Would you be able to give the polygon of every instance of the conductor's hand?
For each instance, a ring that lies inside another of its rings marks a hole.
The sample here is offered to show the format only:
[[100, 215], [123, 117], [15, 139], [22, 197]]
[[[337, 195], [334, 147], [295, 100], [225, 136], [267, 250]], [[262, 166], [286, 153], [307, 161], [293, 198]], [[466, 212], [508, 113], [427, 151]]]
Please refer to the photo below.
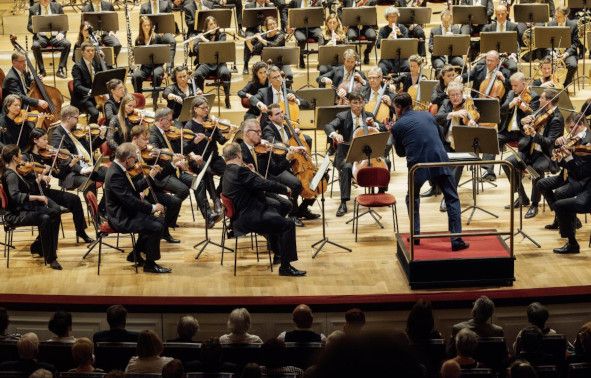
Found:
[[157, 203], [156, 205], [155, 203], [154, 210], [155, 214], [157, 212], [163, 213], [164, 211], [165, 210], [163, 205], [159, 203]]
[[333, 140], [338, 144], [340, 144], [344, 142], [344, 139], [342, 135], [340, 134], [336, 134], [333, 136]]

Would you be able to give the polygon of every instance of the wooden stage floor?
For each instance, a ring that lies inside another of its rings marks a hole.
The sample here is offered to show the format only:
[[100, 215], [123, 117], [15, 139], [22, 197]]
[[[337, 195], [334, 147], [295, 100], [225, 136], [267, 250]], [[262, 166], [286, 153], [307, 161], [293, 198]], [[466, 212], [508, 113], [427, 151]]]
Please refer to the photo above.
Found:
[[[29, 229], [15, 233], [16, 250], [11, 253], [11, 266], [7, 270], [4, 259], [0, 260], [0, 269], [3, 278], [0, 283], [0, 301], [4, 302], [96, 304], [122, 303], [152, 305], [168, 304], [173, 305], [197, 304], [208, 305], [277, 305], [303, 302], [321, 304], [389, 302], [408, 302], [425, 295], [434, 300], [470, 300], [484, 291], [496, 298], [585, 294], [591, 291], [591, 257], [587, 243], [590, 235], [586, 223], [577, 235], [582, 248], [581, 254], [564, 256], [553, 254], [551, 249], [563, 244], [556, 231], [545, 230], [544, 225], [552, 221], [553, 214], [547, 209], [534, 219], [524, 220], [524, 230], [541, 244], [541, 249], [518, 236], [515, 241], [515, 282], [512, 287], [429, 290], [411, 290], [395, 254], [395, 241], [389, 209], [382, 209], [385, 229], [378, 228], [368, 216], [361, 220], [359, 242], [355, 242], [350, 226], [345, 224], [352, 211], [346, 217], [336, 218], [338, 191], [335, 196], [327, 199], [327, 228], [330, 239], [353, 249], [352, 254], [329, 245], [313, 260], [311, 244], [322, 237], [321, 220], [306, 222], [306, 226], [297, 229], [299, 261], [293, 265], [308, 271], [308, 276], [301, 278], [280, 277], [275, 269], [271, 274], [265, 255], [258, 264], [254, 253], [246, 249], [239, 252], [237, 277], [233, 277], [233, 254], [227, 253], [224, 265], [220, 266], [220, 249], [210, 245], [197, 262], [194, 258], [197, 251], [191, 247], [204, 237], [201, 215], [193, 223], [188, 201], [184, 204], [179, 222], [181, 227], [173, 232], [174, 237], [182, 239], [182, 243], [173, 245], [162, 242], [162, 265], [173, 267], [173, 273], [168, 275], [136, 274], [125, 260], [125, 255], [113, 250], [104, 250], [100, 277], [96, 274], [97, 252], [83, 262], [84, 244], [76, 245], [70, 216], [65, 217], [66, 238], [60, 240], [58, 255], [64, 271], [55, 271], [43, 266], [42, 260], [32, 258], [28, 250], [32, 237]], [[477, 211], [473, 223], [464, 229], [508, 228], [509, 211], [502, 208], [508, 201], [508, 180], [502, 175], [497, 179], [498, 188], [485, 184], [485, 192], [479, 196], [479, 205], [499, 215], [499, 220]], [[398, 213], [402, 232], [408, 232], [408, 221], [404, 199], [407, 185], [405, 161], [398, 157], [389, 190], [399, 198]], [[446, 231], [447, 227], [446, 214], [438, 212], [440, 197], [421, 200], [424, 230]], [[466, 185], [459, 190], [463, 207], [471, 203], [471, 189]], [[216, 226], [211, 235], [212, 240], [220, 241], [220, 228]], [[130, 239], [122, 239], [122, 244], [129, 251]], [[526, 187], [528, 194], [531, 184], [527, 180]], [[241, 245], [248, 247], [248, 241], [244, 240]]]

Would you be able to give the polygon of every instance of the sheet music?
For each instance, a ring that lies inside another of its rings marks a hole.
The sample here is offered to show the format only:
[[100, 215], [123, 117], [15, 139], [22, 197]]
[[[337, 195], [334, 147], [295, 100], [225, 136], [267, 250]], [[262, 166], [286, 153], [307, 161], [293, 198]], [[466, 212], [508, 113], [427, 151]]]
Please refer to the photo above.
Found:
[[193, 180], [191, 186], [191, 190], [196, 190], [199, 185], [200, 184], [205, 173], [211, 161], [213, 155], [211, 153], [200, 172]]
[[330, 163], [329, 155], [327, 154], [326, 154], [323, 159], [319, 168], [317, 172], [313, 178], [310, 183], [310, 189], [314, 192], [322, 179]]
[[448, 152], [447, 155], [449, 160], [458, 161], [462, 161], [466, 160], [470, 161], [475, 160], [479, 160], [478, 156], [471, 152]]

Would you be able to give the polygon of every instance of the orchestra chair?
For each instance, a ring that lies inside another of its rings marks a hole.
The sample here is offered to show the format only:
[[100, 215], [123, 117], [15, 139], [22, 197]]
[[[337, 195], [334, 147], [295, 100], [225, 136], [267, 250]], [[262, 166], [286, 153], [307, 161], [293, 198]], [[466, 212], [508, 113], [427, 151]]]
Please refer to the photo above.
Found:
[[[109, 247], [117, 250], [123, 253], [123, 249], [119, 248], [118, 243], [120, 231], [119, 232], [110, 226], [107, 220], [103, 220], [101, 221], [98, 208], [98, 204], [96, 196], [91, 190], [86, 193], [86, 202], [91, 215], [92, 223], [95, 229], [97, 237], [95, 241], [88, 245], [87, 251], [83, 257], [84, 260], [98, 244], [99, 248], [97, 270], [97, 275], [100, 275], [100, 269], [102, 254], [102, 248], [103, 244]], [[113, 246], [103, 242], [103, 239], [113, 234], [116, 234], [117, 238], [117, 246]], [[131, 237], [132, 245], [132, 251], [135, 246], [136, 242], [134, 233], [126, 233]], [[138, 268], [135, 253], [134, 255], [134, 264], [136, 275], [138, 272]]]
[[285, 361], [286, 365], [295, 366], [304, 370], [317, 363], [319, 355], [323, 350], [323, 346], [321, 342], [285, 342], [286, 349], [285, 352]]
[[561, 334], [549, 334], [543, 336], [542, 343], [542, 351], [548, 355], [552, 356], [552, 360], [547, 362], [552, 364], [564, 367], [566, 363], [567, 347], [568, 342], [565, 335]]
[[59, 374], [59, 378], [102, 378], [107, 374], [104, 372], [91, 372], [87, 373], [71, 372], [60, 372]]
[[137, 355], [137, 342], [98, 342], [95, 346], [95, 355], [96, 361], [95, 366], [105, 371], [118, 370], [124, 371], [131, 357]]
[[[233, 201], [222, 193], [220, 195], [224, 211], [224, 216], [222, 222], [222, 239], [221, 243], [222, 247], [221, 264], [223, 266], [224, 252], [227, 247], [225, 247], [226, 239], [233, 238], [234, 240], [234, 249], [232, 250], [234, 254], [234, 276], [236, 276], [237, 270], [237, 262], [238, 238], [247, 236], [251, 236], [251, 249], [252, 247], [252, 239], [254, 234], [254, 242], [256, 250], [257, 262], [259, 262], [259, 255], [257, 235], [255, 232], [247, 234], [234, 229], [232, 224], [236, 214]], [[267, 243], [267, 248], [271, 273], [273, 270], [273, 265], [271, 251]]]
[[146, 99], [143, 93], [132, 93], [133, 97], [135, 98], [136, 104], [136, 108], [140, 109], [144, 109], [146, 104]]
[[478, 339], [478, 344], [476, 349], [474, 358], [497, 372], [501, 372], [507, 365], [509, 356], [507, 349], [506, 342], [504, 337], [482, 337]]
[[[359, 218], [366, 214], [374, 215], [371, 212], [373, 208], [390, 207], [392, 212], [394, 232], [398, 234], [398, 220], [396, 204], [396, 197], [389, 193], [374, 193], [375, 188], [388, 187], [390, 179], [390, 173], [388, 169], [377, 167], [367, 167], [357, 171], [356, 183], [361, 187], [365, 189], [365, 193], [359, 195], [354, 199], [353, 214], [353, 229], [355, 233], [355, 241], [357, 242], [358, 238]], [[360, 205], [369, 209], [360, 216], [359, 210]], [[374, 218], [381, 228], [384, 228], [379, 221]]]
[[591, 363], [571, 363], [568, 367], [568, 372], [567, 377], [570, 378], [588, 378], [591, 374]]
[[[53, 78], [54, 86], [58, 86], [56, 84], [56, 68], [55, 53], [61, 53], [63, 48], [54, 46], [48, 43], [49, 44], [45, 47], [40, 47], [41, 56], [45, 53], [51, 53], [51, 65], [53, 73]], [[36, 71], [39, 72], [39, 67], [38, 62], [35, 62], [36, 67]], [[67, 64], [65, 68], [63, 69], [67, 70]]]
[[202, 344], [200, 343], [176, 342], [164, 342], [162, 355], [180, 360], [183, 364], [200, 359], [200, 356]]
[[237, 364], [240, 370], [248, 363], [261, 363], [262, 359], [262, 344], [222, 344], [222, 361]]
[[15, 361], [19, 359], [19, 357], [16, 345], [16, 340], [2, 340], [0, 343], [0, 362], [11, 361]]
[[460, 376], [462, 378], [493, 378], [497, 377], [496, 373], [491, 369], [487, 368], [473, 368], [471, 369], [461, 369]]
[[39, 355], [38, 360], [49, 363], [55, 366], [56, 371], [67, 371], [76, 367], [72, 354], [72, 343], [45, 341], [39, 343]]

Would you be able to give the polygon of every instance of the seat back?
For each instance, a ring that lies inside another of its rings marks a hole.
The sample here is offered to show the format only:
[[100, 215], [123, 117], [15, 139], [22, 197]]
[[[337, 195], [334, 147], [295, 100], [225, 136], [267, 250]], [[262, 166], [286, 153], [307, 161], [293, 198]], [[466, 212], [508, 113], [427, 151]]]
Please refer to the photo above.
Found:
[[6, 210], [8, 206], [8, 201], [6, 193], [2, 184], [0, 182], [0, 203], [2, 210]]
[[478, 345], [475, 354], [475, 359], [496, 371], [500, 371], [506, 367], [508, 360], [508, 354], [506, 344], [504, 337], [495, 337], [485, 338], [483, 337], [478, 339]]
[[87, 373], [75, 372], [60, 372], [59, 374], [60, 378], [102, 378], [107, 374], [104, 372], [91, 372]]
[[67, 371], [76, 367], [76, 365], [73, 360], [72, 353], [72, 343], [52, 342], [41, 342], [39, 345], [39, 360], [54, 365], [57, 371]]
[[552, 364], [563, 365], [566, 361], [567, 345], [567, 341], [565, 335], [559, 334], [554, 334], [550, 335], [544, 335], [542, 342], [542, 350], [543, 352], [552, 356]]
[[287, 365], [295, 366], [303, 369], [304, 370], [313, 365], [316, 364], [318, 358], [323, 348], [322, 342], [286, 342], [285, 361]]
[[423, 343], [419, 344], [411, 344], [411, 348], [420, 361], [426, 368], [428, 371], [428, 376], [433, 377], [438, 377], [441, 366], [446, 357], [446, 349], [445, 340], [441, 339], [430, 339]]
[[99, 222], [99, 215], [98, 202], [96, 196], [92, 191], [88, 191], [85, 195], [86, 203], [92, 218], [93, 224], [95, 228], [95, 232], [96, 230], [98, 232], [100, 220]]
[[173, 342], [165, 342], [164, 345], [163, 354], [161, 355], [178, 359], [184, 364], [191, 361], [199, 360], [200, 357], [201, 343], [195, 343]]
[[234, 207], [233, 202], [230, 198], [221, 193], [220, 196], [222, 203], [224, 207], [224, 213], [227, 218], [231, 220], [233, 219], [235, 215], [235, 211]]
[[145, 96], [141, 93], [132, 93], [133, 97], [134, 96], [136, 103], [136, 108], [141, 109], [142, 109], [145, 107], [146, 101]]
[[14, 371], [0, 371], [0, 378], [28, 378], [28, 374], [24, 373], [26, 372]]
[[18, 352], [16, 346], [16, 341], [0, 341], [0, 362], [9, 361], [15, 361], [19, 359]]
[[233, 363], [239, 366], [240, 370], [245, 364], [253, 362], [256, 363], [260, 363], [261, 359], [261, 344], [222, 344], [222, 361], [227, 362]]
[[497, 377], [492, 369], [484, 368], [474, 368], [472, 369], [462, 369], [460, 375], [461, 378], [492, 378]]
[[137, 343], [133, 342], [100, 342], [96, 344], [95, 352], [96, 362], [96, 367], [100, 368], [106, 371], [117, 370], [124, 371], [131, 357], [137, 355]]
[[386, 169], [379, 167], [367, 167], [362, 169], [357, 172], [356, 180], [358, 185], [362, 187], [387, 187], [390, 181], [390, 172]]
[[558, 367], [554, 365], [539, 365], [534, 367], [538, 375], [538, 378], [560, 378], [560, 371]]
[[102, 155], [103, 156], [110, 156], [112, 153], [111, 149], [106, 141], [102, 143], [99, 148]]
[[591, 377], [591, 363], [571, 363], [568, 367], [568, 373], [567, 377], [570, 378], [586, 378]]

